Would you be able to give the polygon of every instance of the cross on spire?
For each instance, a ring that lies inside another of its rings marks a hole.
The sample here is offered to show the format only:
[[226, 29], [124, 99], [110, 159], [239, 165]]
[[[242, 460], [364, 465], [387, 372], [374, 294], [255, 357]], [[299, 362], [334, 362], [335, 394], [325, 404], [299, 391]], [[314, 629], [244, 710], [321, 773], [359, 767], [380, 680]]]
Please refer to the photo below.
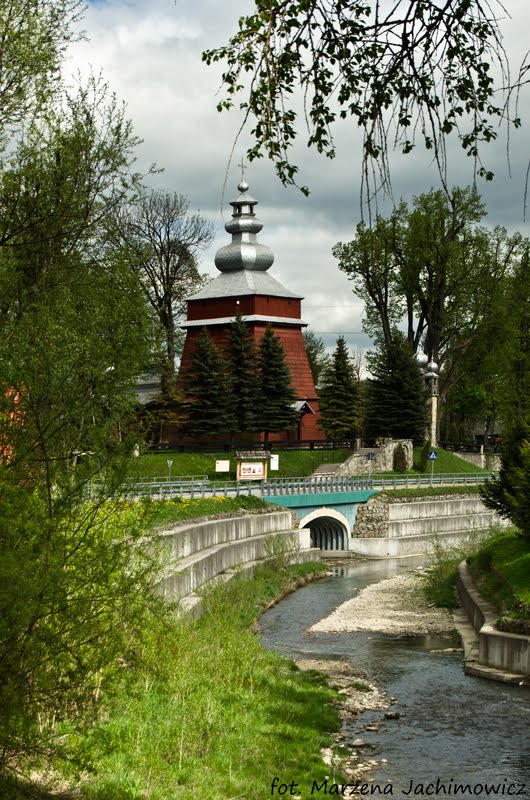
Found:
[[241, 180], [244, 181], [245, 179], [245, 174], [246, 168], [245, 164], [244, 159], [242, 156], [241, 159], [240, 165], [241, 171]]

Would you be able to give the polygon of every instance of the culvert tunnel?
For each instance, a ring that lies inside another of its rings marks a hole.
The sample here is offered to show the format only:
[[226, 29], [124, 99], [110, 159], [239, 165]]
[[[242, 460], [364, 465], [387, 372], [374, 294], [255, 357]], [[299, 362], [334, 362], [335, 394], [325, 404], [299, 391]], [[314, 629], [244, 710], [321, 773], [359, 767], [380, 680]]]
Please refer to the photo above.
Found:
[[311, 543], [312, 547], [317, 547], [324, 551], [343, 550], [348, 550], [348, 528], [344, 520], [336, 518], [340, 515], [333, 516], [324, 513], [317, 515], [308, 515], [311, 517], [301, 521], [301, 526], [310, 529]]

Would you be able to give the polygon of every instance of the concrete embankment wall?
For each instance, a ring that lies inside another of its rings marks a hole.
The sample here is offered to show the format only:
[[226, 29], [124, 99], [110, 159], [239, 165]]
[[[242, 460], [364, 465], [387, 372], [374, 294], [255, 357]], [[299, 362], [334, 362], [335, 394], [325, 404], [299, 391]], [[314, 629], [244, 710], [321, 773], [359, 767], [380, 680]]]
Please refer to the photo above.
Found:
[[382, 495], [367, 502], [364, 508], [359, 508], [353, 533], [352, 549], [355, 554], [367, 557], [391, 557], [417, 555], [427, 552], [434, 536], [451, 546], [460, 543], [478, 531], [486, 530], [493, 525], [507, 525], [495, 513], [485, 508], [479, 496], [471, 495], [431, 498], [420, 500], [403, 500], [399, 502], [392, 502], [388, 496]]
[[457, 583], [457, 590], [460, 602], [469, 620], [478, 634], [479, 641], [478, 652], [478, 664], [484, 666], [520, 675], [530, 676], [530, 637], [496, 630], [494, 625], [498, 616], [494, 607], [486, 601], [482, 597], [476, 589], [468, 572], [467, 565], [463, 561], [459, 568], [459, 573]]
[[310, 531], [304, 528], [294, 529], [290, 512], [271, 512], [260, 514], [233, 517], [172, 526], [157, 532], [157, 541], [161, 549], [162, 560], [165, 565], [164, 575], [159, 584], [163, 594], [171, 599], [182, 601], [185, 606], [192, 606], [197, 600], [196, 591], [214, 579], [227, 580], [239, 569], [253, 569], [256, 564], [269, 558], [277, 551], [289, 553], [289, 560], [293, 563], [320, 560], [321, 551], [310, 547]]

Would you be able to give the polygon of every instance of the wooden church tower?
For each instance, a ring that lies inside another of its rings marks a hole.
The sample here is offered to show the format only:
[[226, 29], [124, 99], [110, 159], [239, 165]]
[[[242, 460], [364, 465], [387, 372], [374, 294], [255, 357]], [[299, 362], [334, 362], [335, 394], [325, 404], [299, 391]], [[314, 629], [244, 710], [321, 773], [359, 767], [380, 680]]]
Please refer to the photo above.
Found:
[[[308, 325], [301, 318], [301, 296], [291, 293], [267, 272], [275, 259], [271, 249], [256, 240], [263, 226], [254, 213], [257, 202], [248, 192], [249, 186], [244, 180], [238, 185], [239, 195], [230, 204], [233, 209], [232, 219], [224, 226], [233, 239], [218, 250], [215, 257], [215, 264], [220, 274], [187, 301], [187, 321], [181, 326], [187, 330], [181, 365], [185, 370], [189, 365], [194, 346], [194, 339], [205, 326], [211, 338], [219, 348], [223, 349], [227, 341], [230, 324], [239, 313], [250, 330], [257, 346], [267, 325], [271, 325], [282, 341], [297, 401], [296, 405], [300, 415], [297, 428], [289, 432], [289, 439], [322, 440], [325, 436], [318, 424], [318, 401], [301, 330]], [[270, 434], [270, 440], [286, 439], [286, 435]]]

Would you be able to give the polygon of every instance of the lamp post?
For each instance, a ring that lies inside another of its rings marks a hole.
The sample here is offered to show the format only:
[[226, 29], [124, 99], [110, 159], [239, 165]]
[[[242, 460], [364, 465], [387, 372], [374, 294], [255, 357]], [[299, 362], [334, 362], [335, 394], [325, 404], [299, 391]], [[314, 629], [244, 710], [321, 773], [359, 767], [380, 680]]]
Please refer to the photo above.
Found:
[[419, 351], [416, 357], [417, 362], [423, 373], [429, 392], [430, 422], [430, 442], [433, 447], [437, 447], [437, 422], [438, 400], [438, 389], [439, 367], [437, 363], [431, 358], [431, 360], [424, 352]]

